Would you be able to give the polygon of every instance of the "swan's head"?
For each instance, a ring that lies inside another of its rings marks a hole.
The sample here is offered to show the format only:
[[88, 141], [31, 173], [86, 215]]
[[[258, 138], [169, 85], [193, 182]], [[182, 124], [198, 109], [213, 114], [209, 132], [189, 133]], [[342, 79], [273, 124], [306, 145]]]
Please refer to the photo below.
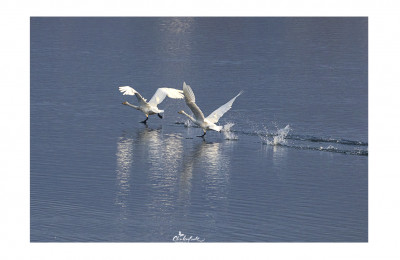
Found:
[[177, 113], [182, 114], [184, 114], [184, 112], [185, 111], [181, 110]]
[[121, 104], [126, 105], [129, 103], [126, 101]]

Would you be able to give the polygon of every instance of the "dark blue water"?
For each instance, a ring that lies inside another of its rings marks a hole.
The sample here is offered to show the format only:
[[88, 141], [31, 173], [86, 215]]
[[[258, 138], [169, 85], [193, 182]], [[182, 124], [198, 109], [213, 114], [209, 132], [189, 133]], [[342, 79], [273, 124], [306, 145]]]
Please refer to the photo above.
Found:
[[[209, 242], [274, 242], [278, 241], [315, 242], [364, 242], [368, 241], [368, 18], [166, 18], [31, 18], [31, 130], [30, 229], [32, 242], [50, 241], [171, 242], [180, 233]], [[183, 100], [166, 99], [158, 108], [165, 109], [164, 119], [151, 115], [147, 126], [137, 123], [145, 118], [144, 114], [121, 104], [124, 100], [136, 104], [134, 97], [121, 95], [117, 88], [128, 84], [149, 100], [158, 87], [182, 88], [183, 81], [192, 86], [198, 104], [206, 116], [243, 90], [230, 111], [221, 118], [219, 124], [232, 126], [226, 133], [208, 132], [204, 141], [196, 136], [202, 133], [201, 129], [187, 124], [187, 119], [177, 113], [181, 109], [190, 112]]]

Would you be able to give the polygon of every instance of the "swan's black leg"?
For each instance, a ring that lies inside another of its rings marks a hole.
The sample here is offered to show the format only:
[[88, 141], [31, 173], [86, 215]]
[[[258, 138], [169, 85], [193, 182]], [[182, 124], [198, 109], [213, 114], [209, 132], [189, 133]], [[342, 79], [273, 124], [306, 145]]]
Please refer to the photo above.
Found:
[[206, 131], [204, 131], [203, 135], [199, 136], [196, 137], [202, 137], [204, 139], [205, 134], [206, 136]]
[[158, 115], [158, 117], [162, 119], [163, 117], [160, 113], [156, 114]]
[[145, 120], [140, 122], [141, 123], [147, 124], [148, 116], [146, 114], [146, 119]]

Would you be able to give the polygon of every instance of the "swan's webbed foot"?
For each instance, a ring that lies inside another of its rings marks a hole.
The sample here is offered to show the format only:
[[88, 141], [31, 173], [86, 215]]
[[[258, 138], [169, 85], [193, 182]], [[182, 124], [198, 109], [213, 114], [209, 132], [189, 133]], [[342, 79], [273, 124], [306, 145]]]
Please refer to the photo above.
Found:
[[162, 119], [164, 117], [159, 113], [157, 114], [160, 119]]
[[146, 119], [143, 121], [141, 121], [139, 122], [147, 125], [147, 122], [148, 118], [147, 116]]

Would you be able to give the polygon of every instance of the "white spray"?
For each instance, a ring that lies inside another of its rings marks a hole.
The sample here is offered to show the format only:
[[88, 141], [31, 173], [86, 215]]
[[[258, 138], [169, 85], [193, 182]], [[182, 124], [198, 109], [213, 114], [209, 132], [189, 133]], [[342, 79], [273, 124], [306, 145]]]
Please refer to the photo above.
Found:
[[236, 124], [232, 123], [228, 123], [224, 125], [221, 131], [223, 133], [226, 140], [238, 140], [238, 136], [236, 135], [232, 132], [229, 130]]
[[184, 123], [184, 126], [187, 127], [192, 127], [194, 125], [191, 120], [187, 119]]
[[279, 145], [283, 145], [287, 143], [286, 137], [291, 130], [292, 130], [288, 124], [287, 126], [281, 129], [278, 129], [275, 135], [272, 136], [272, 138], [268, 135], [267, 129], [266, 131], [267, 133], [264, 135], [261, 134], [259, 135], [263, 142], [269, 145], [273, 145], [274, 146]]

